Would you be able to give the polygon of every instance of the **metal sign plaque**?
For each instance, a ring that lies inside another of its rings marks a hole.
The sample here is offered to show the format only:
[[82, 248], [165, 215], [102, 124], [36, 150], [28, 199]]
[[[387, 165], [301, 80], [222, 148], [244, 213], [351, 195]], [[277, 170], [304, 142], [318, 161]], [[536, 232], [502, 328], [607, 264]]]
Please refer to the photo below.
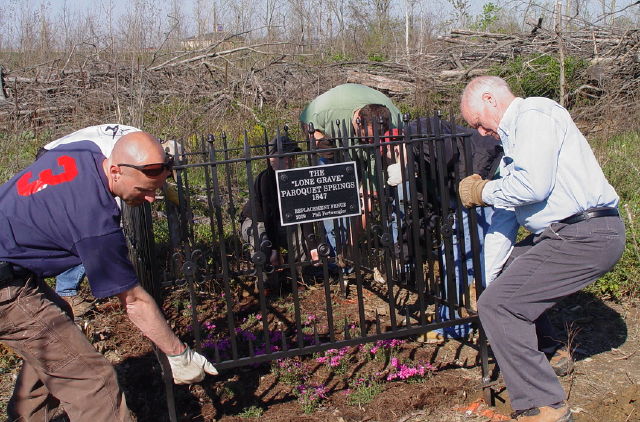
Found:
[[355, 161], [348, 162], [275, 171], [276, 175], [281, 222], [282, 226], [315, 221], [360, 215], [362, 211], [359, 196], [359, 188]]

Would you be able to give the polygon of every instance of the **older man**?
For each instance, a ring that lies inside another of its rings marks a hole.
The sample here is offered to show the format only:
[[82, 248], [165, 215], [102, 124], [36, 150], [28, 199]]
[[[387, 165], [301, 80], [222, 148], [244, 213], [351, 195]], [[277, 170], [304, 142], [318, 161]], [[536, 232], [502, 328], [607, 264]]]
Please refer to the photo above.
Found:
[[504, 378], [514, 411], [513, 418], [520, 422], [565, 422], [573, 420], [563, 390], [544, 353], [538, 350], [535, 321], [562, 298], [587, 286], [613, 267], [624, 251], [624, 227], [617, 210], [618, 196], [606, 179], [584, 136], [579, 131], [568, 112], [556, 102], [545, 98], [518, 98], [513, 95], [505, 81], [497, 77], [484, 77], [473, 79], [465, 89], [461, 101], [461, 109], [464, 119], [481, 133], [501, 139], [505, 155], [500, 168], [501, 179], [489, 181], [475, 175], [463, 179], [458, 189], [464, 206], [493, 205], [504, 208], [513, 207], [516, 220], [533, 234], [515, 246], [510, 257], [511, 262], [483, 293], [478, 302], [479, 315]]
[[64, 310], [70, 308], [41, 280], [82, 263], [86, 269], [94, 297], [118, 296], [132, 322], [169, 357], [175, 383], [190, 383], [203, 380], [205, 373], [216, 374], [216, 370], [207, 360], [184, 345], [170, 329], [153, 299], [140, 287], [132, 266], [127, 257], [127, 248], [120, 224], [120, 213], [115, 196], [132, 207], [154, 201], [156, 192], [162, 185], [171, 169], [171, 162], [156, 139], [142, 131], [121, 136], [108, 159], [91, 141], [71, 143], [52, 149], [0, 188], [0, 339], [23, 357], [24, 363], [8, 406], [9, 420], [47, 421], [56, 407], [61, 404], [72, 421], [127, 421], [132, 420], [112, 367], [92, 346]]

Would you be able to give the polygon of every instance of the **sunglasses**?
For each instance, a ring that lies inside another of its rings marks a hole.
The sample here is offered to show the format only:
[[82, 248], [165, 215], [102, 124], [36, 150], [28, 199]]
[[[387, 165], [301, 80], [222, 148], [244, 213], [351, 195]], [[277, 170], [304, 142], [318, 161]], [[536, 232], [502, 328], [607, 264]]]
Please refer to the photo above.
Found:
[[140, 171], [144, 174], [149, 177], [156, 177], [160, 176], [163, 172], [172, 170], [174, 163], [174, 157], [167, 154], [165, 161], [161, 163], [154, 163], [142, 165], [137, 165], [122, 163], [116, 165], [121, 166], [133, 168]]

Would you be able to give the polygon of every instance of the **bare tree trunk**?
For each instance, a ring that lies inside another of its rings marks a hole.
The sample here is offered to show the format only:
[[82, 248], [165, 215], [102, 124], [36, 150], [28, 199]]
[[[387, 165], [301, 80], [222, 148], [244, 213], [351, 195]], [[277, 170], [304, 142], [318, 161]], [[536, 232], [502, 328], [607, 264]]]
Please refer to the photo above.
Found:
[[562, 5], [562, 0], [558, 0], [556, 4], [555, 12], [556, 16], [555, 26], [555, 30], [557, 38], [559, 53], [559, 67], [560, 71], [559, 78], [559, 99], [560, 105], [565, 106], [565, 76], [564, 43], [562, 37], [563, 24]]
[[600, 0], [601, 7], [602, 9], [603, 22], [606, 26], [607, 24], [607, 18], [606, 20], [607, 13], [606, 0]]
[[616, 17], [616, 0], [611, 0], [610, 4], [611, 18], [610, 25], [613, 26], [615, 25]]
[[409, 12], [410, 2], [409, 0], [405, 0], [405, 49], [407, 57], [409, 56], [409, 32], [410, 28], [409, 21]]

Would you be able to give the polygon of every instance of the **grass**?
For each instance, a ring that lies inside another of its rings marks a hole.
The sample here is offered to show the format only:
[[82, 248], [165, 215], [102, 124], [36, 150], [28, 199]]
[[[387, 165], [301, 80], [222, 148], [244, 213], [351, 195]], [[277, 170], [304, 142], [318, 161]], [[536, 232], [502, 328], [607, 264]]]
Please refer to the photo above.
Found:
[[367, 379], [362, 378], [357, 379], [353, 384], [350, 392], [347, 398], [347, 404], [359, 407], [370, 402], [379, 394], [384, 390], [384, 385], [372, 377]]
[[242, 418], [258, 418], [262, 416], [264, 412], [264, 410], [263, 409], [259, 407], [254, 405], [246, 408], [241, 412], [237, 415]]
[[636, 157], [640, 157], [640, 131], [632, 131], [626, 133], [618, 134], [611, 137], [594, 139], [591, 143], [598, 159], [607, 178], [620, 197], [620, 203], [619, 208], [626, 227], [626, 246], [622, 257], [613, 269], [588, 288], [588, 290], [600, 296], [607, 296], [615, 298], [628, 297], [638, 298], [640, 294], [640, 286], [638, 282], [638, 275], [640, 268], [640, 226], [637, 221], [640, 214], [640, 192], [637, 186], [637, 181], [640, 177], [640, 168]]
[[[529, 56], [518, 55], [504, 64], [493, 66], [489, 72], [505, 79], [509, 84], [514, 94], [524, 97], [540, 96], [559, 100], [560, 92], [559, 84], [560, 76], [560, 63], [559, 59], [551, 55], [537, 53]], [[573, 56], [567, 56], [564, 60], [567, 91], [570, 92], [574, 90], [584, 82], [584, 71], [588, 65], [586, 60]]]
[[0, 344], [0, 375], [4, 374], [9, 373], [15, 370], [22, 360], [10, 349], [4, 345]]
[[24, 131], [17, 134], [8, 134], [0, 131], [0, 183], [4, 183], [35, 160], [36, 154], [39, 148], [51, 141], [51, 132], [45, 130], [40, 132]]

